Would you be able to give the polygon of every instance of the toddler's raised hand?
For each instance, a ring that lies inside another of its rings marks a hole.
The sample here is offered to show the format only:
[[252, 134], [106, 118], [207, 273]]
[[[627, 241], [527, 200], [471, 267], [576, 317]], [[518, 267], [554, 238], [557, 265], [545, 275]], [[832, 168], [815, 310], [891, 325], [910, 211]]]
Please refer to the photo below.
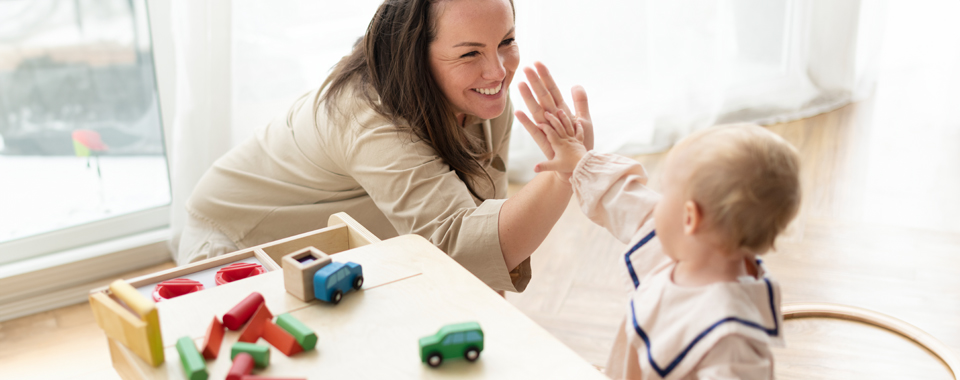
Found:
[[555, 115], [549, 112], [543, 113], [548, 123], [538, 123], [539, 129], [544, 133], [555, 155], [547, 161], [539, 163], [534, 168], [535, 172], [548, 171], [554, 171], [566, 178], [570, 176], [580, 160], [588, 152], [583, 142], [584, 138], [584, 127], [580, 119], [574, 122], [564, 110], [558, 110]]

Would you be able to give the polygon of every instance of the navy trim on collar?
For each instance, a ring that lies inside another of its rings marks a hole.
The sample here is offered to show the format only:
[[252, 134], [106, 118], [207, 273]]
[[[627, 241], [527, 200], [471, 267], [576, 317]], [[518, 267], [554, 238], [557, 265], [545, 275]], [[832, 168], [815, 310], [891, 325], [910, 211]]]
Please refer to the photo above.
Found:
[[756, 328], [771, 336], [779, 336], [779, 325], [774, 300], [774, 296], [772, 286], [768, 279], [764, 278], [767, 287], [770, 306], [774, 322], [774, 328], [766, 328], [755, 322], [735, 317], [727, 317], [715, 323], [701, 333], [665, 368], [661, 368], [654, 360], [652, 356], [651, 344], [649, 338], [637, 322], [632, 298], [630, 303], [633, 326], [636, 332], [644, 342], [647, 348], [647, 352], [648, 360], [654, 370], [658, 373], [660, 377], [666, 377], [685, 357], [694, 346], [703, 338], [721, 324], [728, 322], [736, 322], [752, 328]]
[[625, 255], [625, 260], [628, 271], [631, 277], [634, 284], [635, 288], [639, 287], [640, 283], [639, 279], [633, 267], [630, 257], [634, 252], [644, 245], [654, 237], [655, 237], [655, 230], [653, 230], [642, 239], [628, 251]]

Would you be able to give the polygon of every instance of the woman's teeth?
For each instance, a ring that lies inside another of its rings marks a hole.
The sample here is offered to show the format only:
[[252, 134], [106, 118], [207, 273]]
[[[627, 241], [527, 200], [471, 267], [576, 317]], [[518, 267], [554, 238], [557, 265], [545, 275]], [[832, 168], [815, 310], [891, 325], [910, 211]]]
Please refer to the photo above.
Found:
[[500, 91], [502, 87], [502, 83], [497, 85], [497, 87], [489, 89], [478, 88], [472, 89], [475, 91], [482, 94], [487, 95], [494, 95], [500, 92]]

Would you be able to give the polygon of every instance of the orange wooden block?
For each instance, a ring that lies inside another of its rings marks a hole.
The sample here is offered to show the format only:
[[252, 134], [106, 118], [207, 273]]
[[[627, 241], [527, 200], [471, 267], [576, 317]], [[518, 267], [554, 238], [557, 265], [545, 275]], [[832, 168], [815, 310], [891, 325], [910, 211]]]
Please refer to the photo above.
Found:
[[225, 327], [215, 315], [205, 335], [202, 347], [202, 354], [204, 358], [209, 360], [216, 359], [225, 333]]
[[267, 308], [265, 303], [261, 303], [256, 311], [241, 331], [238, 341], [240, 342], [255, 343], [262, 335], [264, 324], [272, 320], [273, 316]]
[[293, 336], [281, 327], [275, 324], [268, 319], [263, 325], [262, 337], [273, 346], [288, 357], [303, 351], [303, 349]]

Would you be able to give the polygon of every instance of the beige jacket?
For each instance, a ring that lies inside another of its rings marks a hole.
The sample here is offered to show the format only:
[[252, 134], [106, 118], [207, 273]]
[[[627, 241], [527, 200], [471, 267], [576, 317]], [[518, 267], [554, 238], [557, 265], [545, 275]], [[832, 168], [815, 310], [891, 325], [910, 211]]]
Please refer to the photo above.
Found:
[[618, 332], [606, 370], [607, 376], [617, 379], [773, 379], [773, 355], [768, 347], [783, 345], [782, 318], [780, 314], [780, 294], [778, 284], [768, 277], [757, 260], [757, 277], [743, 277], [737, 282], [722, 282], [699, 287], [680, 287], [671, 280], [676, 263], [664, 254], [654, 229], [653, 210], [661, 196], [645, 187], [646, 174], [640, 164], [625, 157], [590, 152], [578, 163], [571, 180], [582, 210], [591, 220], [605, 227], [616, 237], [630, 247], [623, 257], [625, 285], [631, 293], [626, 316]]
[[498, 230], [499, 212], [507, 193], [506, 164], [512, 120], [512, 106], [496, 119], [484, 120], [468, 117], [464, 125], [468, 132], [483, 139], [494, 158], [482, 164], [494, 181], [495, 189], [482, 182], [474, 188], [488, 200], [481, 202], [472, 196], [465, 184], [429, 145], [406, 132], [402, 132], [386, 118], [376, 113], [351, 91], [344, 92], [336, 112], [328, 116], [324, 104], [313, 107], [321, 92], [314, 91], [299, 98], [289, 111], [219, 159], [200, 181], [187, 203], [188, 213], [214, 226], [234, 241], [240, 249], [324, 227], [330, 214], [346, 212], [382, 239], [413, 233], [425, 237], [495, 290], [523, 291], [530, 278], [529, 258], [511, 272], [506, 266], [501, 252]]

